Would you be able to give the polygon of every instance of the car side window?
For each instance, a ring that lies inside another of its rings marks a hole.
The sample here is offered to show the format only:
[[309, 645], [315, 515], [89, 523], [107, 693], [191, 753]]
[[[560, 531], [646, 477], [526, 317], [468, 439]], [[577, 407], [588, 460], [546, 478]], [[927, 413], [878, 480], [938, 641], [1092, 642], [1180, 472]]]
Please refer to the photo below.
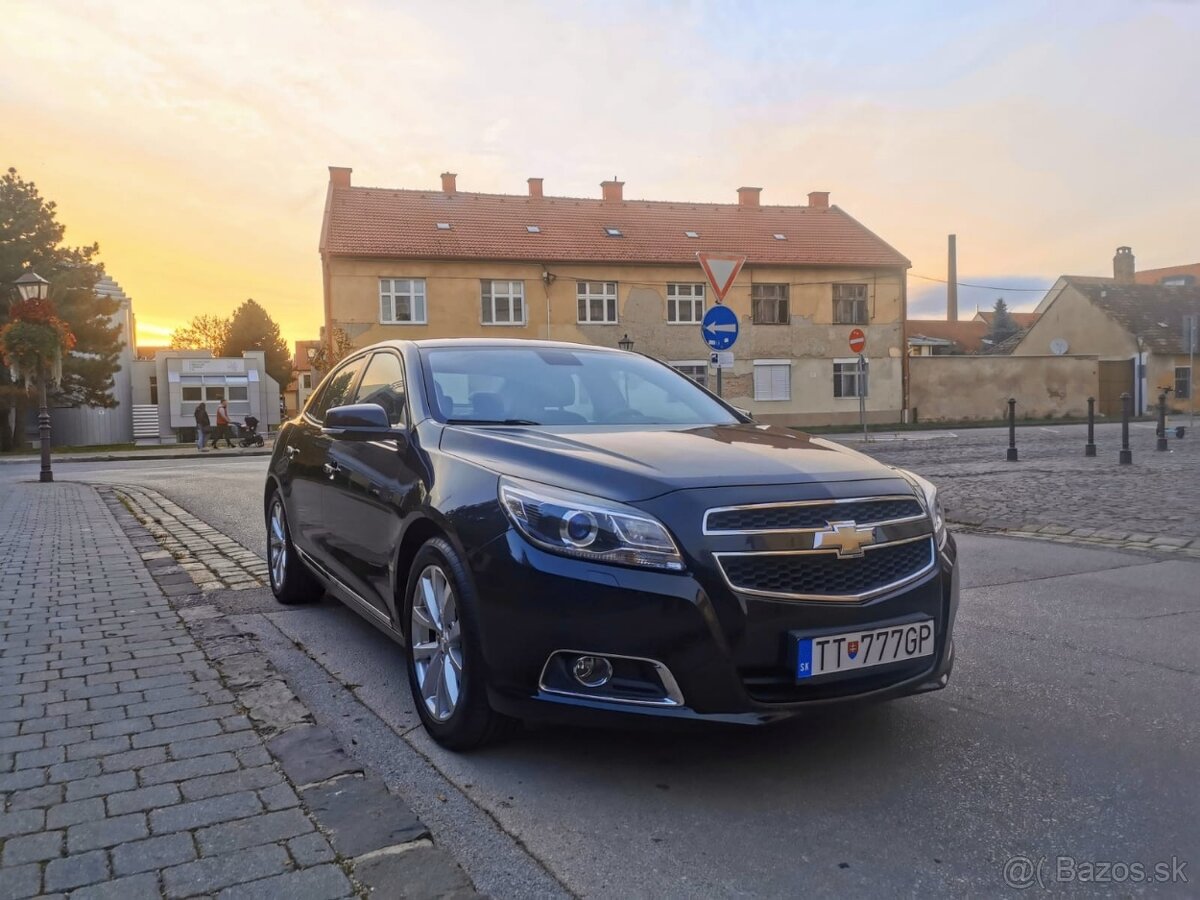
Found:
[[322, 384], [306, 409], [306, 414], [318, 422], [322, 422], [328, 409], [349, 403], [350, 391], [366, 359], [360, 358], [346, 364], [332, 373]]
[[389, 421], [394, 426], [403, 425], [407, 422], [405, 381], [403, 367], [397, 354], [385, 351], [376, 353], [372, 356], [356, 393], [354, 403], [372, 403], [381, 406], [387, 413]]

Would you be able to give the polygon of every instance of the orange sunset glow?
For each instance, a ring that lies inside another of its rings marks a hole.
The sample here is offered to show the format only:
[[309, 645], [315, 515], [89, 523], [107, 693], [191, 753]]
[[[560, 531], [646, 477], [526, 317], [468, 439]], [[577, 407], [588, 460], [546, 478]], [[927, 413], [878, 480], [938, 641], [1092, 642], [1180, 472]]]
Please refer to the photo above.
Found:
[[[317, 241], [329, 165], [353, 166], [355, 184], [434, 188], [440, 171], [455, 170], [461, 190], [520, 193], [530, 175], [545, 176], [547, 194], [593, 196], [601, 180], [618, 173], [630, 198], [730, 201], [738, 184], [763, 185], [763, 203], [801, 203], [809, 190], [821, 190], [912, 259], [914, 276], [945, 277], [945, 234], [958, 233], [960, 279], [1027, 289], [1005, 294], [1013, 308], [1030, 308], [1061, 272], [1105, 274], [1114, 246], [1132, 244], [1145, 267], [1188, 262], [1198, 255], [1193, 231], [1179, 226], [1200, 217], [1194, 167], [1200, 151], [1200, 128], [1179, 85], [1200, 83], [1200, 7], [1165, 3], [1012, 4], [950, 12], [935, 4], [904, 11], [880, 6], [867, 33], [826, 4], [419, 4], [363, 2], [161, 4], [149, 2], [91, 3], [7, 1], [0, 59], [5, 160], [56, 202], [70, 242], [99, 241], [107, 270], [133, 298], [141, 343], [160, 344], [195, 313], [227, 313], [248, 296], [262, 302], [292, 340], [316, 336], [323, 319]], [[913, 315], [938, 315], [942, 285], [911, 278]], [[998, 291], [961, 298], [960, 303], [993, 302]], [[758, 50], [768, 36], [783, 51], [764, 57]]]

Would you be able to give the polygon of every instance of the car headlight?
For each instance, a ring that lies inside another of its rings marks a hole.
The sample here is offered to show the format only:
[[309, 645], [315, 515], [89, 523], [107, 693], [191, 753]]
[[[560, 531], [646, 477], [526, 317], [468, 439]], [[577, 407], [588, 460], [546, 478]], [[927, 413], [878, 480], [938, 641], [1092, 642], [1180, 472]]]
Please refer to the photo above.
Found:
[[906, 472], [912, 481], [922, 492], [924, 505], [930, 517], [939, 549], [946, 544], [947, 534], [944, 512], [939, 500], [937, 488], [929, 481], [911, 472]]
[[499, 487], [500, 502], [510, 519], [521, 534], [538, 547], [562, 555], [605, 563], [678, 571], [684, 568], [681, 555], [673, 539], [661, 523], [637, 509], [613, 501], [502, 476]]

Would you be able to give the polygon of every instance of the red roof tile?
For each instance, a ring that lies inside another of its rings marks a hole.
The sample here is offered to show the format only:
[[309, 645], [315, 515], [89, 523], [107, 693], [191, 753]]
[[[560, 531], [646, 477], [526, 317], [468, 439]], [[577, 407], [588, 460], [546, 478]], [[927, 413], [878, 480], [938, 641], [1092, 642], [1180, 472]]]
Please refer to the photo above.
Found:
[[[697, 250], [746, 254], [749, 264], [909, 267], [908, 259], [836, 206], [828, 208], [681, 203], [636, 200], [618, 201], [473, 193], [333, 187], [322, 235], [322, 250], [334, 256], [524, 260], [535, 262], [694, 263]], [[621, 237], [606, 236], [608, 226], [621, 230]], [[436, 223], [449, 223], [450, 230], [439, 230]], [[697, 231], [699, 238], [687, 238], [685, 231]], [[526, 226], [538, 226], [540, 233], [530, 233]]]

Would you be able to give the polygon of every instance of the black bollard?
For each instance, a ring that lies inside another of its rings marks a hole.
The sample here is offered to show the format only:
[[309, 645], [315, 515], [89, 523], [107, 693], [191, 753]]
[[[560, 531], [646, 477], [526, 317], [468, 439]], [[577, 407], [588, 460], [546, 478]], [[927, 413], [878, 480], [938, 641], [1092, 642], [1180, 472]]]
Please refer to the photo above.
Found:
[[1097, 453], [1094, 434], [1095, 397], [1087, 397], [1088, 411], [1088, 431], [1087, 442], [1085, 446], [1085, 457], [1095, 457]]
[[1016, 447], [1015, 426], [1015, 410], [1016, 402], [1015, 398], [1009, 398], [1008, 402], [1009, 410], [1009, 446], [1007, 451], [1006, 460], [1012, 462], [1018, 461], [1018, 452]]
[[1122, 408], [1122, 444], [1119, 456], [1119, 464], [1132, 464], [1132, 454], [1129, 443], [1129, 421], [1131, 410], [1131, 398], [1130, 393], [1126, 392], [1121, 394]]
[[1160, 394], [1158, 400], [1158, 419], [1157, 432], [1158, 436], [1156, 446], [1156, 451], [1168, 451], [1169, 447], [1166, 432], [1166, 407], [1167, 393], [1164, 389]]

